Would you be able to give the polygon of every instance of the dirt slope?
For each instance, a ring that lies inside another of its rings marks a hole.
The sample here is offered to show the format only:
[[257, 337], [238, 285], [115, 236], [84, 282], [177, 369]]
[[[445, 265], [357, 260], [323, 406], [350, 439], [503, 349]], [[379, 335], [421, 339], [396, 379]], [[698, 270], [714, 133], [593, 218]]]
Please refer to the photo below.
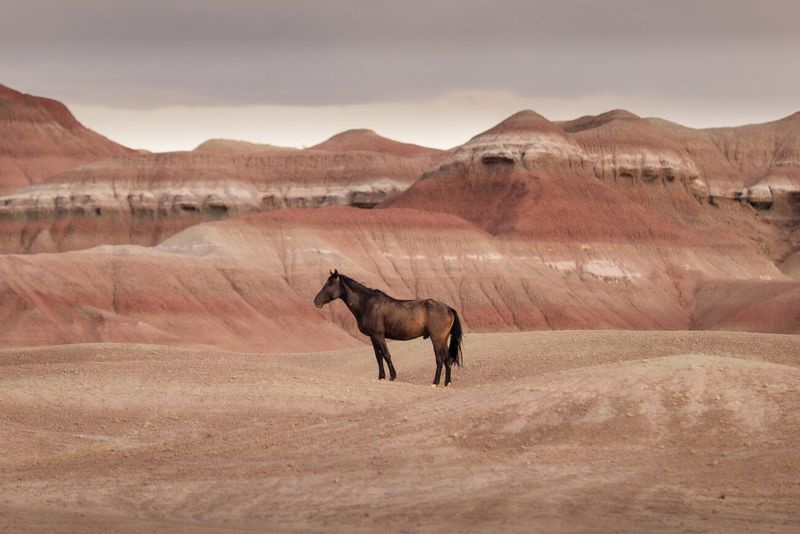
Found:
[[454, 388], [430, 389], [433, 361], [428, 341], [392, 344], [399, 382], [377, 382], [374, 359], [367, 349], [288, 356], [270, 356], [135, 345], [86, 345], [0, 351], [0, 419], [5, 437], [0, 443], [0, 530], [34, 532], [134, 532], [163, 530], [187, 532], [404, 531], [613, 532], [796, 532], [800, 527], [800, 488], [797, 484], [800, 383], [800, 337], [698, 332], [557, 332], [467, 336], [465, 368], [456, 372]]

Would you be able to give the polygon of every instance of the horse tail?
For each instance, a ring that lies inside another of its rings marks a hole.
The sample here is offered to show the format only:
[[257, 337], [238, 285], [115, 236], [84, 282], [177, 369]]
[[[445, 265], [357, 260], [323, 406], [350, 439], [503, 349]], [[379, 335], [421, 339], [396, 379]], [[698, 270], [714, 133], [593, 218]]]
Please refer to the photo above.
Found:
[[458, 314], [454, 309], [450, 308], [454, 320], [450, 332], [450, 341], [448, 351], [449, 364], [455, 363], [460, 367], [462, 364], [463, 359], [461, 345], [462, 345], [463, 333], [462, 328]]

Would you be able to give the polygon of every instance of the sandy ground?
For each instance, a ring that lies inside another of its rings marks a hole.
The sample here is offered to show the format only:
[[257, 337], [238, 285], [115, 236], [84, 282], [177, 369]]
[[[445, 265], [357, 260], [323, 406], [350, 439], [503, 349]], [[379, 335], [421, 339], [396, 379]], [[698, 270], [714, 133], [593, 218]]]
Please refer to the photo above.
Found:
[[433, 531], [652, 532], [800, 532], [800, 336], [693, 332], [541, 332], [467, 335], [464, 368], [454, 372], [454, 388], [430, 388], [434, 359], [427, 340], [391, 344], [400, 379], [396, 382], [379, 382], [371, 349], [284, 356], [203, 351], [139, 345], [80, 345], [0, 351], [0, 532]]

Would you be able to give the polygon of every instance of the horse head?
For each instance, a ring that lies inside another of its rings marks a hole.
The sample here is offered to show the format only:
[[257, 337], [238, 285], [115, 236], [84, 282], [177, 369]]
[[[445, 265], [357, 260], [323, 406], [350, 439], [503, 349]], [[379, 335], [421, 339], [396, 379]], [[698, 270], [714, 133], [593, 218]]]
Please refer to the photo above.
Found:
[[341, 279], [337, 269], [329, 273], [330, 275], [327, 280], [314, 299], [314, 303], [317, 308], [321, 308], [330, 302], [341, 297], [342, 295]]

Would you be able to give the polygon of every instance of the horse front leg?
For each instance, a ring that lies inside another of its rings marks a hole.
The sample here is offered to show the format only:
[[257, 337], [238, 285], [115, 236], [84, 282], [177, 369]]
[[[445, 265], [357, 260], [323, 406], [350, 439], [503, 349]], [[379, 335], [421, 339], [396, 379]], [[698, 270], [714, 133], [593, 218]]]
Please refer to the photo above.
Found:
[[377, 362], [379, 371], [378, 377], [379, 381], [385, 379], [385, 371], [383, 363], [383, 350], [381, 341], [378, 336], [371, 336], [371, 339]]
[[392, 362], [390, 353], [387, 346], [386, 342], [385, 337], [380, 337], [380, 345], [382, 350], [382, 354], [385, 361], [388, 366], [390, 379], [392, 381], [396, 380], [397, 374]]

